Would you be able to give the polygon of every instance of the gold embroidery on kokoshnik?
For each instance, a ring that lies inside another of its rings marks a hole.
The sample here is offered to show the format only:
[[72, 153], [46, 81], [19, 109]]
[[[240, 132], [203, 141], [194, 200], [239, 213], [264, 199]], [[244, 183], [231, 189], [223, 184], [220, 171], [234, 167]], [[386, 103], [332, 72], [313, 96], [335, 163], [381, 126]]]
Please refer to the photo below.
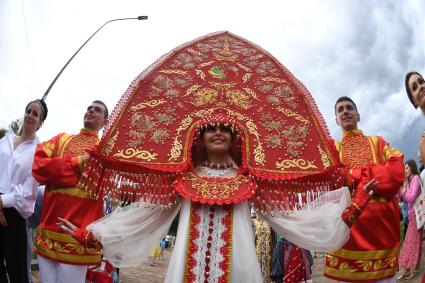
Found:
[[330, 166], [330, 163], [328, 154], [321, 148], [320, 144], [319, 143], [318, 148], [322, 162], [324, 166], [324, 168], [326, 168]]
[[115, 157], [119, 157], [127, 159], [135, 157], [136, 158], [150, 161], [153, 160], [157, 159], [158, 154], [144, 150], [137, 149], [133, 148], [126, 148], [128, 149], [123, 149], [114, 154]]
[[146, 102], [140, 103], [136, 105], [131, 107], [131, 110], [139, 110], [148, 107], [152, 108], [160, 105], [167, 102], [163, 99], [158, 99], [160, 100], [153, 100]]
[[102, 152], [103, 154], [108, 155], [112, 149], [114, 147], [118, 137], [119, 132], [117, 131], [113, 137], [109, 138], [107, 142], [106, 143], [105, 147], [104, 147]]
[[313, 168], [317, 168], [312, 161], [310, 161], [302, 159], [294, 159], [290, 160], [284, 160], [276, 162], [276, 168], [277, 168], [283, 171], [286, 169], [292, 168], [307, 169]]

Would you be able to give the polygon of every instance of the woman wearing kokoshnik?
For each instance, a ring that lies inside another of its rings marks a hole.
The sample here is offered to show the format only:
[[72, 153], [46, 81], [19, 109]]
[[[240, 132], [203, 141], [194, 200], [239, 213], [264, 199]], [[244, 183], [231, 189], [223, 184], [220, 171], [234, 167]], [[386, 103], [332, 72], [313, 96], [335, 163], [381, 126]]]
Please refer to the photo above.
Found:
[[[273, 57], [253, 44], [229, 33], [225, 32], [204, 37], [174, 50], [138, 77], [120, 101], [112, 115], [112, 122], [107, 129], [99, 147], [86, 167], [81, 185], [97, 194], [110, 193], [117, 198], [124, 196], [136, 202], [90, 225], [86, 228], [102, 243], [105, 256], [115, 266], [122, 267], [139, 265], [148, 258], [152, 248], [167, 233], [171, 223], [180, 210], [180, 217], [176, 243], [166, 276], [166, 282], [262, 282], [255, 250], [250, 215], [251, 207], [278, 232], [299, 246], [312, 251], [332, 251], [342, 246], [349, 236], [349, 225], [353, 224], [370, 197], [367, 193], [353, 206], [347, 189], [337, 189], [343, 185], [343, 174], [333, 145], [320, 114], [307, 90]], [[75, 227], [65, 221], [64, 225], [75, 235]]]

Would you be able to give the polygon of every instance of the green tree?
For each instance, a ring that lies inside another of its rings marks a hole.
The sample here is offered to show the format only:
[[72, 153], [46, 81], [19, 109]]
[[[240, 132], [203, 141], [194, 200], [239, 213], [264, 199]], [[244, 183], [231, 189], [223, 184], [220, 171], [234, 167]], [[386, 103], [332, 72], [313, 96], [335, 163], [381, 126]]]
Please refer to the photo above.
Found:
[[[20, 128], [22, 124], [22, 121], [19, 119], [15, 119], [17, 120], [13, 120], [9, 125], [10, 128], [16, 133], [18, 133]], [[7, 130], [7, 129], [3, 127], [1, 128], [0, 129], [0, 138], [1, 138], [6, 134]]]
[[22, 124], [22, 121], [19, 119], [15, 119], [17, 120], [13, 120], [9, 126], [10, 127], [11, 127], [13, 131], [17, 134], [18, 133], [20, 128]]
[[7, 130], [4, 128], [0, 128], [0, 138], [2, 138], [5, 134]]

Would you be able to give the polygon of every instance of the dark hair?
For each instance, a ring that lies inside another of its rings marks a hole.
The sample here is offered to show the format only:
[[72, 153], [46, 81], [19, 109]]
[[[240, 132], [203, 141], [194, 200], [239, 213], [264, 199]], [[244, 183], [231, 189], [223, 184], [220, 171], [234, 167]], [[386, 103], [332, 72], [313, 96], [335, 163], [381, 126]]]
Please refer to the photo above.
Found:
[[412, 174], [414, 175], [418, 175], [419, 173], [416, 162], [414, 162], [416, 161], [412, 159], [405, 161], [405, 165], [408, 165], [411, 170]]
[[103, 105], [105, 109], [104, 117], [105, 121], [108, 117], [109, 115], [108, 109], [106, 105], [103, 101], [99, 100], [95, 100], [91, 103], [97, 103]]
[[337, 104], [343, 101], [348, 101], [352, 103], [356, 111], [357, 112], [358, 112], [357, 107], [353, 100], [350, 98], [346, 96], [341, 96], [343, 97], [339, 97], [336, 101], [334, 107], [335, 113], [336, 115], [337, 110], [336, 108]]
[[41, 116], [41, 118], [43, 122], [45, 121], [47, 117], [48, 111], [47, 105], [44, 100], [36, 99], [36, 100], [29, 102], [25, 108], [25, 112], [26, 112], [29, 106], [33, 103], [38, 103], [41, 107], [42, 111]]
[[408, 83], [411, 76], [415, 74], [419, 76], [423, 79], [422, 75], [419, 73], [415, 71], [410, 71], [412, 72], [408, 72], [405, 77], [405, 87], [407, 95], [410, 101], [415, 108], [419, 107], [415, 104], [411, 91], [410, 91]]

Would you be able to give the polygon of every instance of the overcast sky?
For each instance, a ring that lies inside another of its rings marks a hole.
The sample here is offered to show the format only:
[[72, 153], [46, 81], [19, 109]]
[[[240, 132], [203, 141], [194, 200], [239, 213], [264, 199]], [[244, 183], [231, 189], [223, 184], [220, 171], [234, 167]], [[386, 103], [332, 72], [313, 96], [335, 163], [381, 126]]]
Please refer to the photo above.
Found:
[[413, 69], [425, 74], [425, 2], [420, 0], [351, 1], [246, 1], [227, 0], [205, 1], [161, 1], [55, 0], [0, 0], [0, 127], [7, 127], [12, 120], [22, 117], [27, 102], [41, 97], [57, 73], [69, 58], [98, 27], [109, 19], [145, 15], [150, 16], [147, 21], [122, 21], [109, 24], [86, 45], [64, 72], [51, 91], [47, 99], [49, 114], [45, 124], [38, 134], [42, 141], [60, 132], [77, 133], [81, 127], [85, 108], [96, 98], [106, 102], [111, 110], [134, 78], [162, 55], [186, 42], [215, 31], [227, 30], [259, 45], [271, 53], [284, 65], [309, 89], [326, 121], [332, 136], [338, 140], [342, 134], [336, 125], [333, 109], [334, 101], [341, 95], [351, 96], [357, 103], [361, 118], [360, 128], [367, 134], [381, 135], [394, 146], [405, 152], [406, 158], [416, 158], [419, 136], [425, 128], [425, 117], [411, 106], [404, 91], [404, 74]]

